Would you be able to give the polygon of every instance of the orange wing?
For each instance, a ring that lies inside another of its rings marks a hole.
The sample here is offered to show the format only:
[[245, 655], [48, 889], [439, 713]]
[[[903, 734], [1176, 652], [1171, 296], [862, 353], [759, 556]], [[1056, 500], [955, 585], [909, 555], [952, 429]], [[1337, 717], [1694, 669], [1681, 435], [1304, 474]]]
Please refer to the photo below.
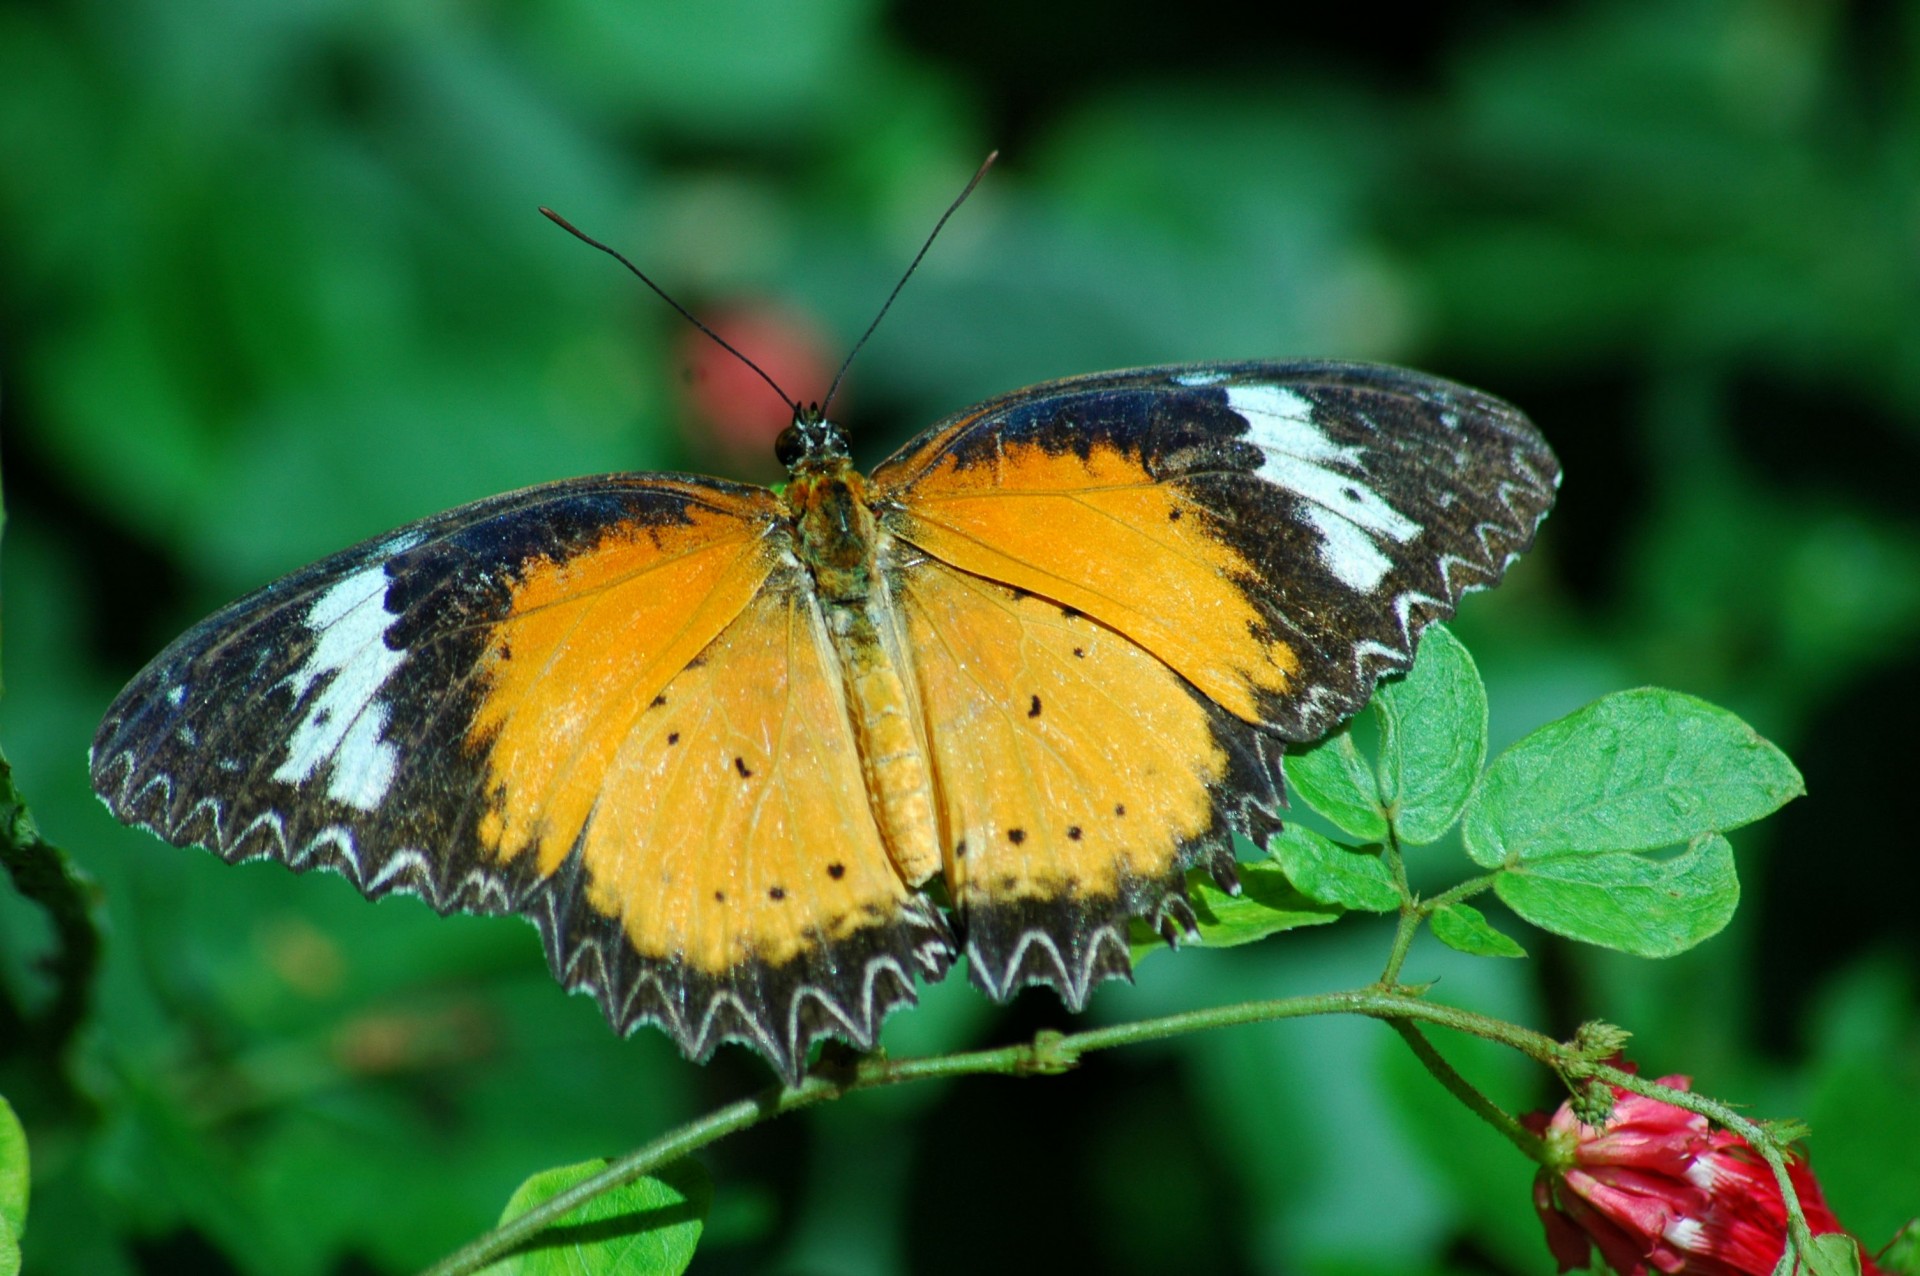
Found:
[[554, 973], [571, 987], [591, 989], [617, 1027], [659, 1020], [689, 1054], [704, 1055], [727, 1037], [749, 1040], [792, 1079], [823, 1030], [868, 1046], [886, 1009], [913, 997], [912, 971], [943, 972], [951, 951], [944, 923], [895, 879], [872, 824], [834, 663], [773, 495], [759, 488], [668, 476], [618, 476], [535, 488], [450, 512], [332, 557], [233, 605], [183, 636], [129, 684], [110, 710], [93, 744], [93, 783], [115, 814], [178, 844], [203, 843], [230, 861], [267, 855], [297, 869], [338, 869], [370, 896], [413, 890], [442, 911], [521, 912], [539, 926]]
[[1530, 540], [1557, 487], [1558, 465], [1532, 425], [1510, 406], [1460, 386], [1401, 370], [1362, 365], [1247, 363], [1109, 373], [1034, 387], [949, 419], [878, 468], [871, 483], [918, 679], [943, 810], [949, 871], [975, 982], [999, 997], [1030, 981], [1054, 984], [1076, 1006], [1093, 980], [1127, 972], [1125, 920], [1147, 916], [1166, 929], [1188, 920], [1181, 871], [1199, 862], [1231, 881], [1230, 829], [1265, 843], [1282, 802], [1281, 745], [1315, 738], [1364, 704], [1379, 676], [1408, 668], [1422, 627], [1451, 612], [1463, 591], [1492, 584]]
[[1100, 978], [1128, 973], [1128, 919], [1144, 915], [1164, 932], [1191, 931], [1195, 921], [1182, 889], [1186, 868], [1203, 862], [1226, 884], [1234, 880], [1230, 830], [1276, 828], [1280, 800], [1278, 746], [1231, 718], [1144, 648], [1073, 609], [926, 559], [902, 563], [895, 597], [914, 666], [938, 793], [946, 883], [962, 918], [972, 978], [1000, 999], [1032, 981], [1052, 984], [1075, 1010]]

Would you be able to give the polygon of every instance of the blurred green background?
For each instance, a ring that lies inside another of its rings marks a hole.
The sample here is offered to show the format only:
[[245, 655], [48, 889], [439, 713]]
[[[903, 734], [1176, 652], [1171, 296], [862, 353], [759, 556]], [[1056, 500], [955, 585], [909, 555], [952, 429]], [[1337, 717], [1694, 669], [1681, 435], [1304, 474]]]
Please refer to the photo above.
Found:
[[[44, 920], [0, 887], [0, 1088], [22, 1111], [36, 1154], [29, 1273], [389, 1273], [419, 1265], [488, 1226], [519, 1179], [545, 1166], [623, 1150], [768, 1078], [738, 1050], [697, 1069], [649, 1029], [624, 1042], [548, 979], [532, 929], [515, 919], [438, 919], [412, 899], [368, 905], [344, 881], [221, 863], [117, 827], [87, 792], [84, 751], [110, 696], [164, 642], [217, 605], [323, 553], [455, 503], [537, 481], [609, 469], [708, 467], [765, 480], [772, 466], [715, 411], [711, 354], [629, 277], [534, 214], [543, 202], [624, 248], [700, 313], [742, 312], [798, 351], [796, 397], [858, 334], [940, 210], [991, 146], [1006, 158], [948, 230], [856, 366], [841, 406], [868, 459], [964, 403], [1042, 378], [1148, 362], [1286, 354], [1401, 361], [1485, 387], [1526, 407], [1561, 452], [1568, 480], [1537, 550], [1457, 625], [1489, 678], [1497, 745], [1603, 691], [1652, 681], [1725, 703], [1789, 750], [1811, 796], [1739, 836], [1746, 901], [1730, 931], [1673, 963], [1595, 956], [1521, 930], [1531, 961], [1494, 964], [1423, 946], [1407, 969], [1449, 998], [1565, 1033], [1588, 1015], [1625, 1023], [1649, 1072], [1691, 1071], [1701, 1089], [1814, 1123], [1813, 1160], [1842, 1219], [1876, 1245], [1920, 1208], [1920, 926], [1910, 817], [1920, 672], [1920, 12], [1896, 0], [1448, 0], [1392, 22], [1357, 10], [1154, 4], [544, 0], [47, 0], [0, 9], [0, 442], [4, 447], [5, 747], [44, 830], [100, 881], [109, 936], [95, 1011], [74, 1051], [71, 1088], [16, 1030], [46, 998]], [[717, 1205], [696, 1270], [867, 1274], [1060, 1269], [1347, 1275], [1549, 1271], [1518, 1156], [1454, 1107], [1378, 1024], [1333, 1022], [1239, 1030], [1099, 1059], [1064, 1081], [983, 1080], [866, 1096], [716, 1146]], [[1387, 936], [1353, 922], [1236, 951], [1157, 957], [1097, 997], [1083, 1024], [1367, 981]], [[994, 1009], [954, 977], [887, 1029], [900, 1052], [1002, 1041], [1070, 1020], [1045, 993]], [[1495, 1053], [1443, 1044], [1510, 1106], [1553, 1102], [1549, 1079]]]

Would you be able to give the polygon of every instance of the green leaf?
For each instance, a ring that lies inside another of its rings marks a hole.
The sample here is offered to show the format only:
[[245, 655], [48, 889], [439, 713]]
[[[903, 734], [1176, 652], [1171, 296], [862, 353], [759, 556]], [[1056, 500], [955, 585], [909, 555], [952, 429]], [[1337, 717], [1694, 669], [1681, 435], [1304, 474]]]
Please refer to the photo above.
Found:
[[1518, 958], [1526, 956], [1525, 950], [1513, 939], [1493, 927], [1479, 910], [1462, 902], [1437, 908], [1430, 917], [1430, 926], [1435, 937], [1448, 946], [1464, 953], [1480, 956]]
[[29, 1182], [29, 1151], [24, 1130], [7, 1100], [0, 1096], [0, 1222], [9, 1225], [15, 1237], [24, 1235], [28, 1204]]
[[1750, 823], [1804, 792], [1801, 776], [1784, 754], [1731, 713], [1693, 697], [1652, 687], [1611, 694], [1525, 737], [1492, 762], [1467, 812], [1463, 838], [1473, 860], [1487, 868], [1511, 865], [1537, 856], [1659, 849]]
[[[570, 1212], [562, 1221], [547, 1228], [524, 1248], [483, 1270], [490, 1276], [676, 1276], [690, 1266], [712, 1199], [712, 1183], [697, 1162], [683, 1158], [648, 1176], [604, 1194]], [[595, 1160], [543, 1171], [527, 1179], [514, 1193], [500, 1219], [503, 1224], [606, 1169], [607, 1161]]]
[[1810, 1276], [1860, 1276], [1862, 1270], [1859, 1249], [1853, 1238], [1845, 1233], [1833, 1232], [1815, 1236], [1810, 1249], [1804, 1256], [1805, 1261], [1803, 1270]]
[[1403, 844], [1424, 844], [1438, 839], [1452, 826], [1466, 804], [1486, 759], [1488, 699], [1471, 654], [1443, 625], [1434, 624], [1424, 632], [1414, 666], [1405, 677], [1380, 685], [1373, 703], [1381, 725], [1378, 776], [1380, 796]]
[[1877, 1259], [1877, 1265], [1891, 1276], [1920, 1276], [1920, 1220], [1911, 1220], [1904, 1225]]
[[[1242, 892], [1237, 897], [1221, 890], [1204, 868], [1189, 871], [1188, 890], [1199, 922], [1200, 946], [1220, 948], [1252, 943], [1278, 932], [1304, 926], [1325, 924], [1338, 919], [1344, 911], [1339, 906], [1316, 901], [1297, 890], [1277, 865], [1243, 862], [1238, 868]], [[1164, 941], [1143, 923], [1136, 921], [1130, 931], [1131, 958], [1135, 964], [1165, 946]]]
[[1318, 902], [1371, 912], [1393, 912], [1399, 909], [1402, 897], [1376, 846], [1370, 850], [1346, 846], [1297, 825], [1288, 825], [1268, 848], [1290, 882], [1304, 895]]
[[7, 1100], [0, 1096], [0, 1276], [17, 1276], [21, 1269], [19, 1243], [25, 1232], [29, 1187], [29, 1152], [24, 1130]]
[[1388, 827], [1374, 774], [1352, 738], [1350, 726], [1344, 728], [1309, 748], [1288, 751], [1284, 766], [1285, 776], [1293, 793], [1341, 829], [1363, 841], [1385, 841]]
[[1534, 855], [1495, 876], [1495, 893], [1519, 916], [1541, 928], [1566, 937], [1645, 957], [1666, 957], [1682, 952], [1719, 932], [1733, 916], [1740, 894], [1730, 843], [1717, 832], [1698, 836], [1681, 855], [1664, 860], [1631, 853]]

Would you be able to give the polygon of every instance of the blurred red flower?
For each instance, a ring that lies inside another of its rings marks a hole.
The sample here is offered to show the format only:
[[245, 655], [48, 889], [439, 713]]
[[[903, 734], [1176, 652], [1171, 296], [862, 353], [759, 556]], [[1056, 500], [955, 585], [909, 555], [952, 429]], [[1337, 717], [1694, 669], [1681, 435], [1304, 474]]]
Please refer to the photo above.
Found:
[[[1787, 1221], [1782, 1194], [1771, 1169], [1747, 1141], [1730, 1131], [1714, 1129], [1705, 1117], [1615, 1087], [1615, 1108], [1603, 1128], [1581, 1124], [1566, 1102], [1550, 1118], [1543, 1111], [1526, 1115], [1522, 1122], [1547, 1141], [1548, 1160], [1536, 1179], [1534, 1196], [1550, 1248], [1563, 1272], [1586, 1267], [1593, 1244], [1618, 1276], [1646, 1276], [1650, 1271], [1691, 1276], [1771, 1276], [1786, 1247]], [[1788, 1173], [1814, 1235], [1842, 1232], [1803, 1156], [1794, 1155]], [[1680, 1090], [1690, 1089], [1690, 1077], [1666, 1076], [1659, 1083]], [[1881, 1270], [1862, 1255], [1862, 1273], [1877, 1276]]]
[[[679, 355], [686, 372], [688, 441], [695, 449], [737, 473], [778, 470], [771, 457], [774, 438], [792, 421], [792, 412], [759, 375], [700, 331], [690, 329], [683, 335]], [[711, 329], [762, 369], [790, 395], [803, 404], [825, 395], [834, 370], [820, 326], [804, 314], [764, 300], [740, 300], [715, 306], [703, 319]]]

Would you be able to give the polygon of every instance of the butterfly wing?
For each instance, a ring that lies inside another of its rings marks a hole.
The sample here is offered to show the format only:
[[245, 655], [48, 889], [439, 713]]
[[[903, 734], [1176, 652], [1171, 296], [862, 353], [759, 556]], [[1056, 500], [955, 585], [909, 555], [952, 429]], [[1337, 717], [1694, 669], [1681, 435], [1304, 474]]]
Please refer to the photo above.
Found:
[[537, 924], [557, 978], [593, 992], [616, 1027], [659, 1021], [688, 1053], [704, 1057], [723, 1039], [747, 1039], [792, 1078], [814, 1036], [833, 1031], [866, 1046], [887, 1009], [913, 997], [912, 971], [942, 972], [950, 945], [942, 921], [892, 874], [865, 798], [852, 734], [823, 625], [770, 492], [716, 481], [645, 475], [565, 482], [463, 507], [329, 558], [234, 604], [186, 634], [135, 678], [110, 709], [92, 747], [93, 785], [116, 815], [178, 844], [204, 844], [230, 861], [259, 857], [345, 873], [367, 895], [415, 891], [440, 911], [521, 912]]
[[[1125, 971], [1127, 918], [1181, 919], [1183, 870], [1199, 862], [1230, 870], [1229, 829], [1265, 840], [1281, 803], [1280, 742], [1312, 740], [1364, 704], [1378, 678], [1409, 667], [1422, 627], [1451, 613], [1465, 590], [1492, 585], [1530, 541], [1558, 486], [1558, 464], [1536, 430], [1511, 406], [1456, 384], [1398, 369], [1356, 364], [1247, 362], [1103, 374], [1053, 383], [987, 403], [936, 426], [874, 472], [875, 512], [889, 537], [942, 797], [950, 884], [961, 909], [974, 979], [998, 996], [1030, 981], [1053, 983], [1075, 1005], [1092, 979]], [[953, 741], [961, 721], [995, 740], [971, 756]]]

